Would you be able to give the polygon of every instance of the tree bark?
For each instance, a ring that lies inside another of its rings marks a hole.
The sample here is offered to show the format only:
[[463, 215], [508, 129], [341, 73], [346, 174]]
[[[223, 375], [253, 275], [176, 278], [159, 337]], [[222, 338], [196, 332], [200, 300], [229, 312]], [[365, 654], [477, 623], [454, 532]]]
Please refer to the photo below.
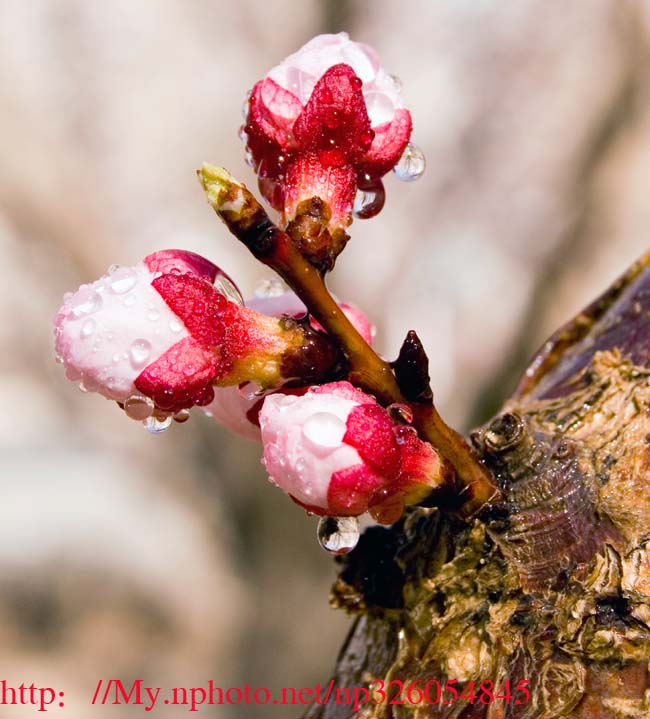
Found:
[[[373, 527], [366, 530], [357, 548], [340, 562], [340, 573], [333, 589], [333, 604], [358, 616], [337, 661], [332, 692], [326, 704], [312, 706], [305, 719], [342, 719], [352, 716], [354, 688], [371, 690], [355, 716], [364, 719], [394, 718], [523, 719], [553, 718], [636, 719], [650, 716], [650, 475], [650, 255], [646, 255], [594, 303], [561, 329], [543, 346], [529, 367], [515, 393], [495, 419], [471, 434], [475, 449], [503, 492], [503, 502], [486, 510], [470, 524], [436, 508], [414, 508], [392, 528]], [[476, 699], [454, 699], [452, 689], [444, 690], [448, 679], [459, 693], [469, 694], [473, 681]], [[419, 690], [429, 683], [429, 697], [407, 689], [415, 681]], [[508, 681], [512, 700], [495, 698], [506, 691]], [[531, 696], [516, 688], [522, 679]], [[436, 680], [443, 689], [437, 701]]]

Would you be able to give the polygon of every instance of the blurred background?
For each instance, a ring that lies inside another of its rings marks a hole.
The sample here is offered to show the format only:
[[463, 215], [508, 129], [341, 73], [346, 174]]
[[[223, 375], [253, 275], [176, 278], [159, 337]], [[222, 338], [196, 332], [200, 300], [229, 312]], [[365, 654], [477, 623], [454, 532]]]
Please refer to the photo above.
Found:
[[[151, 436], [99, 396], [84, 396], [65, 380], [53, 357], [51, 321], [64, 292], [103, 274], [111, 263], [130, 265], [156, 249], [179, 247], [202, 253], [233, 275], [246, 297], [267, 274], [227, 232], [209, 209], [193, 173], [203, 160], [218, 162], [253, 186], [237, 135], [245, 92], [274, 65], [317, 33], [343, 30], [377, 48], [387, 70], [401, 77], [415, 126], [413, 139], [426, 153], [429, 168], [421, 181], [407, 186], [388, 177], [386, 209], [374, 220], [358, 221], [330, 284], [340, 297], [365, 309], [378, 328], [377, 346], [393, 358], [407, 330], [416, 328], [429, 352], [434, 390], [443, 416], [463, 430], [487, 418], [512, 389], [527, 359], [548, 334], [577, 311], [647, 248], [650, 234], [650, 5], [644, 0], [578, 0], [560, 4], [539, 0], [414, 0], [410, 2], [157, 0], [4, 0], [0, 5], [0, 390], [4, 403], [0, 424], [0, 677], [64, 689], [66, 717], [140, 717], [142, 707], [88, 707], [97, 678], [143, 679], [154, 686], [202, 685], [210, 678], [222, 686], [303, 687], [327, 678], [350, 621], [327, 606], [335, 564], [316, 544], [315, 523], [265, 480], [256, 446], [229, 436], [199, 412], [160, 436]], [[218, 717], [298, 717], [299, 707], [204, 707], [202, 715]], [[0, 717], [32, 717], [33, 708], [1, 708]]]

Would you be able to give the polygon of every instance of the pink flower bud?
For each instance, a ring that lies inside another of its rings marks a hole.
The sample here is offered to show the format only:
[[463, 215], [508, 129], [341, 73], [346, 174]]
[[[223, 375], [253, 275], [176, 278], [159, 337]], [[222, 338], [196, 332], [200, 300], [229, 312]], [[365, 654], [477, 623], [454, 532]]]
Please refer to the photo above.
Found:
[[110, 399], [123, 403], [134, 397], [151, 402], [151, 408], [171, 413], [196, 405], [205, 405], [213, 400], [213, 384], [241, 382], [240, 373], [252, 369], [278, 377], [278, 367], [270, 359], [285, 346], [277, 332], [277, 323], [228, 299], [223, 292], [237, 295], [237, 290], [225, 273], [205, 259], [189, 252], [170, 250], [154, 253], [134, 267], [116, 269], [98, 280], [67, 296], [55, 319], [56, 351], [66, 370], [66, 375], [86, 390], [95, 391]]
[[397, 82], [382, 69], [375, 51], [363, 44], [352, 42], [346, 33], [317, 36], [276, 67], [254, 87], [250, 98], [245, 129], [250, 156], [260, 179], [260, 189], [272, 205], [283, 212], [285, 225], [292, 220], [301, 201], [318, 196], [327, 203], [331, 212], [330, 225], [335, 228], [349, 225], [357, 185], [370, 186], [396, 165], [407, 145], [411, 131], [411, 117], [402, 100]]
[[313, 388], [302, 396], [285, 396], [277, 394], [266, 397], [259, 416], [264, 452], [264, 463], [271, 479], [295, 501], [309, 511], [322, 515], [355, 516], [370, 510], [379, 521], [392, 522], [401, 515], [405, 504], [421, 501], [441, 480], [441, 466], [437, 453], [427, 444], [421, 441], [410, 427], [394, 424], [388, 412], [372, 398], [345, 381]]
[[[261, 440], [258, 415], [263, 403], [263, 397], [255, 395], [254, 387], [248, 384], [241, 387], [232, 386], [215, 388], [215, 399], [204, 409], [205, 413], [231, 432], [247, 439], [257, 441]], [[256, 296], [245, 303], [247, 307], [265, 315], [277, 318], [288, 316], [298, 319], [307, 314], [307, 308], [291, 290], [278, 295], [266, 296]], [[374, 328], [366, 316], [354, 306], [346, 303], [340, 303], [340, 307], [367, 343], [372, 344]], [[306, 392], [306, 387], [299, 390], [279, 390], [280, 393], [300, 394]], [[323, 329], [312, 317], [311, 324], [317, 329]]]

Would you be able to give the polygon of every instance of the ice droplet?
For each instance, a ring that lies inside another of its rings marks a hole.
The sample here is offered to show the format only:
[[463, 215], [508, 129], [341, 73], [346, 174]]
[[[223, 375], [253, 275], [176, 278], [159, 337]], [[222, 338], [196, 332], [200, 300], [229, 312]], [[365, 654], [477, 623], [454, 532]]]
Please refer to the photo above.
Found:
[[110, 275], [109, 286], [112, 292], [116, 294], [124, 294], [129, 291], [135, 286], [137, 279], [136, 273], [129, 268], [122, 268], [116, 270]]
[[426, 167], [426, 159], [421, 149], [409, 141], [398, 162], [392, 170], [399, 181], [410, 182], [419, 179], [424, 172]]
[[322, 548], [334, 555], [339, 555], [346, 554], [353, 550], [357, 544], [360, 536], [358, 519], [355, 517], [336, 517], [326, 516], [321, 518], [318, 524], [317, 534], [319, 542]]
[[310, 416], [305, 422], [302, 428], [302, 432], [305, 437], [313, 443], [322, 447], [333, 448], [339, 446], [346, 431], [346, 425], [339, 417], [331, 413], [325, 412], [319, 412]]
[[354, 200], [353, 211], [354, 216], [360, 219], [368, 219], [378, 214], [384, 206], [385, 198], [385, 193], [383, 184], [380, 179], [363, 186], [359, 186]]
[[91, 314], [97, 311], [103, 304], [102, 299], [98, 292], [89, 288], [86, 288], [79, 291], [76, 295], [75, 299], [72, 300], [72, 314], [76, 317], [80, 317]]
[[164, 417], [158, 417], [150, 416], [143, 421], [143, 425], [147, 431], [153, 434], [158, 434], [166, 430], [172, 424], [172, 418], [171, 414]]
[[145, 420], [151, 416], [154, 410], [155, 405], [152, 399], [143, 395], [132, 395], [124, 401], [124, 411], [130, 419], [141, 421]]
[[129, 355], [130, 362], [134, 369], [139, 369], [145, 365], [150, 355], [152, 347], [149, 341], [142, 339], [135, 339], [131, 345]]
[[244, 305], [243, 298], [236, 286], [224, 275], [218, 275], [214, 283], [215, 289], [225, 296], [230, 301], [240, 306]]
[[94, 319], [90, 318], [83, 323], [81, 328], [80, 335], [83, 338], [87, 338], [91, 336], [94, 332], [96, 328], [96, 324]]

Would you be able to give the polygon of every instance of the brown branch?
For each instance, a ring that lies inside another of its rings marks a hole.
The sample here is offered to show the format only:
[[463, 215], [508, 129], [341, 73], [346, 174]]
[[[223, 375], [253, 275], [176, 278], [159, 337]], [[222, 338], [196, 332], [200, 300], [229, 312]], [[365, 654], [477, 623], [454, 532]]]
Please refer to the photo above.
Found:
[[443, 421], [432, 402], [408, 402], [401, 391], [391, 366], [368, 345], [331, 296], [319, 271], [306, 260], [293, 243], [289, 235], [275, 226], [254, 196], [225, 170], [205, 163], [198, 175], [211, 205], [230, 230], [252, 253], [255, 257], [278, 273], [298, 295], [314, 317], [339, 344], [349, 363], [351, 382], [373, 395], [383, 404], [403, 403], [411, 407], [414, 417], [414, 425], [423, 439], [431, 443], [453, 469], [460, 484], [461, 505], [457, 510], [463, 517], [472, 517], [486, 504], [501, 496], [489, 472], [479, 461], [465, 439]]

